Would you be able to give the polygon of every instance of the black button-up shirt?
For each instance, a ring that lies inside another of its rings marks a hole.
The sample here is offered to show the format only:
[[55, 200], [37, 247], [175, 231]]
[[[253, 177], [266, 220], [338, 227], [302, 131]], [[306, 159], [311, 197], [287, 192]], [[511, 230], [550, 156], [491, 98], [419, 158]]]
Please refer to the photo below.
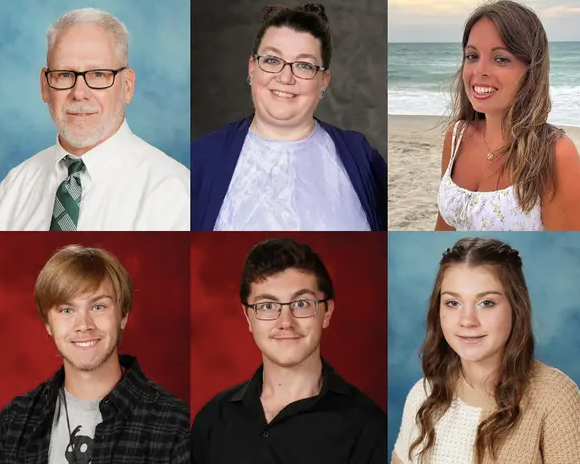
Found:
[[[133, 463], [148, 464], [178, 464], [190, 462], [190, 410], [186, 404], [152, 381], [146, 378], [134, 357], [121, 354], [120, 363], [127, 370], [121, 380], [100, 402], [99, 407], [103, 421], [96, 426], [91, 464]], [[3, 409], [0, 415], [0, 464], [47, 464], [53, 419], [55, 412], [58, 392], [64, 381], [64, 370], [62, 366], [52, 378], [46, 381], [34, 390], [17, 397]]]
[[386, 442], [386, 414], [368, 397], [341, 378], [331, 366], [323, 360], [323, 383], [319, 395], [289, 404], [267, 425], [260, 398], [263, 381], [263, 365], [251, 380], [220, 393], [204, 406], [195, 418], [192, 429], [192, 463], [197, 464], [381, 464], [387, 463]]

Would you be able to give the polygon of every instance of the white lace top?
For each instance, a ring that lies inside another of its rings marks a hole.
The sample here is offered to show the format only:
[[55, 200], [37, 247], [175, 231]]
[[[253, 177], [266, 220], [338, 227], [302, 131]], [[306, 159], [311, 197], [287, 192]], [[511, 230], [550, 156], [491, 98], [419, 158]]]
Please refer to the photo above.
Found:
[[319, 231], [369, 231], [370, 227], [360, 201], [336, 150], [333, 140], [327, 132], [317, 123], [313, 133], [304, 139], [296, 141], [273, 141], [264, 139], [249, 129], [237, 164], [214, 229], [218, 231], [247, 231], [252, 230], [273, 231], [296, 230]]
[[462, 188], [455, 184], [451, 177], [452, 170], [456, 155], [467, 126], [465, 125], [457, 137], [459, 122], [457, 122], [453, 129], [450, 161], [446, 171], [441, 180], [438, 195], [438, 206], [441, 216], [447, 224], [459, 231], [532, 231], [543, 230], [540, 201], [526, 214], [518, 204], [513, 185], [501, 190], [485, 192], [473, 191]]

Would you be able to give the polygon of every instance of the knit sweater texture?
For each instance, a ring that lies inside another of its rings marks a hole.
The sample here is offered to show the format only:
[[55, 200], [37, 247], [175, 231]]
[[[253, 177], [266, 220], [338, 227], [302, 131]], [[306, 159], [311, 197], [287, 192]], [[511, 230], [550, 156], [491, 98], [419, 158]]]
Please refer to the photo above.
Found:
[[[521, 403], [521, 415], [515, 427], [507, 435], [499, 447], [496, 461], [486, 452], [483, 464], [580, 464], [580, 391], [575, 383], [560, 371], [536, 360], [529, 386]], [[473, 389], [461, 375], [457, 381], [455, 398], [449, 408], [435, 424], [436, 440], [428, 459], [424, 460], [424, 464], [475, 464], [475, 443], [478, 425], [498, 409], [494, 397], [484, 392]], [[422, 379], [414, 385], [406, 399], [401, 426], [392, 456], [391, 464], [417, 464], [421, 461], [415, 456], [410, 461], [408, 455], [410, 446], [419, 435], [415, 419], [417, 412], [431, 390]]]

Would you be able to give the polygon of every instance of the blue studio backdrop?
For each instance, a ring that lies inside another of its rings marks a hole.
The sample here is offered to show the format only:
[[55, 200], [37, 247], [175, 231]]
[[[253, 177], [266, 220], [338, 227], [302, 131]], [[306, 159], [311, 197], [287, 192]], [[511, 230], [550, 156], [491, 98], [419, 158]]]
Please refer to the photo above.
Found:
[[423, 377], [418, 352], [425, 336], [425, 321], [429, 299], [442, 253], [460, 238], [474, 236], [495, 238], [506, 242], [519, 251], [523, 262], [525, 276], [532, 302], [533, 329], [536, 342], [536, 357], [545, 363], [561, 370], [580, 385], [580, 364], [577, 357], [580, 352], [580, 240], [580, 233], [521, 232], [511, 233], [389, 232], [388, 237], [388, 449], [391, 454], [398, 434], [405, 400], [410, 389], [416, 381]]
[[46, 104], [41, 100], [40, 83], [40, 71], [46, 64], [46, 29], [62, 14], [75, 9], [89, 7], [101, 9], [120, 19], [129, 30], [129, 65], [136, 72], [136, 90], [132, 101], [126, 108], [126, 115], [130, 128], [135, 134], [177, 160], [189, 168], [190, 120], [190, 2], [178, 0], [65, 0], [0, 1], [0, 182], [10, 170], [39, 151], [55, 144], [56, 132]]

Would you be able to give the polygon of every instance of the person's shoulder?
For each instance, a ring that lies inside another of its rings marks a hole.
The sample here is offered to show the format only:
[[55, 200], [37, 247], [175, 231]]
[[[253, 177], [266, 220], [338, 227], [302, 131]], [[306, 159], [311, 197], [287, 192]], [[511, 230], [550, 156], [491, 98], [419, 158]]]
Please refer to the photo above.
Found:
[[147, 382], [148, 386], [146, 399], [148, 411], [152, 412], [156, 416], [156, 420], [174, 423], [179, 426], [184, 430], [189, 429], [190, 409], [186, 403], [152, 380], [148, 379]]
[[336, 126], [332, 125], [320, 120], [317, 120], [324, 131], [328, 134], [335, 144], [336, 149], [339, 150], [339, 147], [336, 147], [336, 142], [339, 140], [346, 145], [347, 149], [357, 157], [361, 156], [365, 158], [378, 170], [382, 172], [384, 169], [386, 177], [386, 162], [375, 147], [372, 146], [365, 135], [359, 131], [342, 129]]
[[357, 410], [359, 415], [363, 416], [366, 422], [374, 422], [383, 425], [386, 420], [386, 413], [378, 404], [365, 393], [352, 384], [347, 383], [349, 389], [350, 389], [353, 400], [353, 408]]
[[55, 164], [54, 153], [55, 146], [54, 145], [37, 153], [19, 164], [10, 170], [5, 180], [9, 180], [13, 182], [21, 180], [26, 181], [29, 177], [44, 173], [47, 168], [51, 168]]
[[0, 413], [0, 420], [8, 422], [14, 419], [20, 418], [25, 421], [29, 411], [40, 401], [46, 396], [47, 391], [50, 387], [50, 380], [46, 380], [35, 388], [27, 392], [17, 396], [2, 409]]
[[572, 166], [579, 166], [580, 162], [578, 150], [572, 139], [563, 133], [555, 140], [554, 151], [555, 163], [558, 170], [558, 166], [565, 170]]
[[215, 145], [216, 144], [224, 143], [232, 134], [239, 130], [242, 130], [249, 127], [250, 119], [250, 115], [240, 120], [226, 124], [218, 129], [205, 134], [195, 139], [191, 144], [191, 153], [196, 155], [207, 152], [207, 148]]
[[354, 130], [343, 129], [331, 124], [325, 122], [321, 120], [317, 120], [320, 125], [333, 139], [337, 136], [341, 137], [345, 141], [350, 144], [359, 145], [369, 149], [373, 149], [372, 148], [366, 137], [362, 132]]
[[424, 402], [427, 397], [431, 394], [432, 389], [429, 383], [426, 378], [422, 378], [416, 381], [410, 390], [407, 396], [407, 400], [414, 401]]
[[571, 394], [576, 396], [580, 396], [579, 388], [574, 381], [562, 371], [554, 367], [545, 364], [540, 361], [536, 360], [534, 366], [529, 386], [533, 395], [535, 395], [546, 398], [553, 397], [556, 391], [565, 394]]
[[222, 391], [213, 396], [199, 411], [196, 415], [195, 422], [199, 423], [202, 422], [210, 422], [215, 418], [219, 416], [222, 409], [223, 405], [227, 404], [244, 390], [247, 388], [251, 380], [247, 380]]
[[189, 179], [190, 171], [184, 165], [161, 150], [134, 134], [132, 136], [131, 156], [129, 158], [133, 161], [139, 163], [145, 162], [152, 172], [156, 172], [159, 176], [171, 176], [185, 179]]
[[166, 408], [181, 411], [189, 415], [189, 408], [185, 402], [152, 380], [148, 379], [147, 381], [148, 385], [148, 390], [149, 400], [153, 402], [161, 408], [166, 410]]

